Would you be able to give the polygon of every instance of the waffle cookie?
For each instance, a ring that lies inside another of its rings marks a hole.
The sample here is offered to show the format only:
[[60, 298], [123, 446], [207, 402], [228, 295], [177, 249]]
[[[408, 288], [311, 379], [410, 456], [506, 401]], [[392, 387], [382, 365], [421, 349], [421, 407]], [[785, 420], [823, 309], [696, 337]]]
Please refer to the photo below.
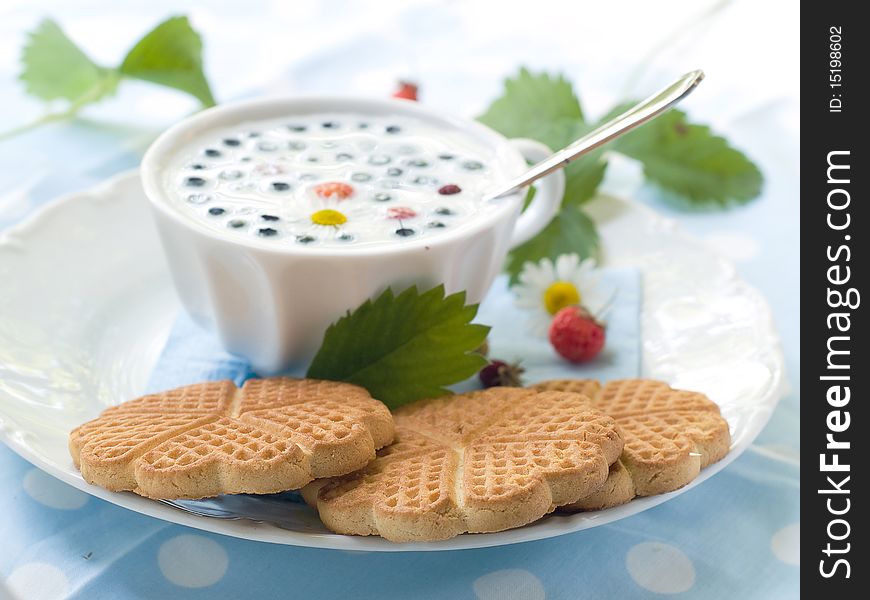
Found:
[[299, 488], [318, 477], [329, 477], [357, 470], [375, 457], [376, 450], [393, 441], [394, 425], [388, 409], [359, 386], [342, 383], [305, 379], [271, 378], [249, 380], [239, 389], [230, 381], [201, 383], [143, 397], [106, 409], [99, 417], [72, 430], [69, 441], [70, 454], [86, 481], [114, 491], [131, 491], [156, 499], [198, 498], [235, 493], [270, 493]]
[[539, 383], [531, 388], [540, 391], [567, 391], [584, 394], [592, 399], [592, 405], [616, 419], [621, 428], [625, 443], [620, 460], [612, 467], [607, 481], [600, 490], [564, 508], [570, 510], [597, 510], [626, 503], [636, 496], [648, 496], [670, 492], [686, 485], [698, 475], [701, 469], [723, 458], [730, 448], [729, 424], [721, 416], [718, 406], [701, 393], [673, 389], [665, 383], [652, 380], [624, 380], [610, 382], [603, 386], [595, 380], [556, 380]]
[[579, 394], [560, 392], [539, 393], [525, 388], [496, 388], [419, 402], [402, 408], [395, 413], [396, 442], [380, 451], [376, 459], [358, 472], [342, 477], [316, 481], [301, 490], [307, 502], [316, 508], [324, 524], [334, 532], [359, 535], [378, 535], [393, 541], [420, 541], [443, 540], [465, 532], [491, 532], [514, 528], [533, 522], [561, 505], [572, 503], [600, 488], [607, 478], [609, 467], [622, 452], [622, 442], [615, 420], [589, 406], [589, 399]]

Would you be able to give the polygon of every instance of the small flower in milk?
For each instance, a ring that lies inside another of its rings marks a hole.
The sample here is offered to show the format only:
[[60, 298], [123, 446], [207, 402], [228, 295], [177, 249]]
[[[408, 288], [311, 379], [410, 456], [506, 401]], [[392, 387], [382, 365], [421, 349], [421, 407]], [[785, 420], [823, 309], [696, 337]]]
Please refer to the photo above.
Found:
[[577, 254], [562, 254], [554, 261], [545, 258], [538, 262], [526, 262], [520, 274], [518, 283], [512, 287], [516, 297], [515, 304], [519, 307], [530, 311], [529, 328], [535, 334], [545, 336], [554, 314], [566, 306], [583, 304], [592, 314], [596, 314], [604, 308], [608, 299], [599, 287], [599, 274], [592, 259], [581, 260]]

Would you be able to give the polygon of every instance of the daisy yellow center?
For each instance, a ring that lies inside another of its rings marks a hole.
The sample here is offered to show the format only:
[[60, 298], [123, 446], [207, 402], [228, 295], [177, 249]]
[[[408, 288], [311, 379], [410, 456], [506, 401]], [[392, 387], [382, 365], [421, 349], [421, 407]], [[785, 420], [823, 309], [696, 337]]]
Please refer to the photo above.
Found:
[[567, 306], [576, 305], [580, 303], [580, 294], [576, 287], [571, 283], [566, 281], [556, 281], [549, 286], [545, 291], [543, 295], [544, 305], [549, 314], [554, 315], [560, 310]]
[[347, 221], [347, 217], [342, 213], [336, 210], [330, 209], [325, 209], [314, 212], [311, 216], [311, 221], [315, 224], [325, 226], [335, 226], [343, 224]]

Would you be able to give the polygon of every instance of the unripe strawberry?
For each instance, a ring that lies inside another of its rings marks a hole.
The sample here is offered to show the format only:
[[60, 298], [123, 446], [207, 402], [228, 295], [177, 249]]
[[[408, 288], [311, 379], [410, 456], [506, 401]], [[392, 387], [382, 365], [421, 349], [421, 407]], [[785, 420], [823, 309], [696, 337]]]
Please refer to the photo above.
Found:
[[498, 360], [493, 360], [479, 372], [479, 378], [483, 386], [487, 388], [498, 386], [514, 387], [518, 387], [522, 386], [521, 376], [524, 370], [518, 363], [509, 364], [504, 361]]

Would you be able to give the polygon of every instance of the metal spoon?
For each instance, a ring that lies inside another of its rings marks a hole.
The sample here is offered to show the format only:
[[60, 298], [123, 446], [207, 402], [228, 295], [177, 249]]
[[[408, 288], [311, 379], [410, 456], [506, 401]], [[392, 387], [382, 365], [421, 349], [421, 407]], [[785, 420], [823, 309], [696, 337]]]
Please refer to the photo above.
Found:
[[691, 93], [704, 78], [704, 73], [700, 70], [694, 70], [684, 75], [673, 83], [564, 148], [536, 164], [523, 174], [508, 182], [494, 192], [486, 196], [486, 200], [493, 199], [510, 194], [521, 188], [525, 187], [536, 180], [564, 167], [577, 158], [663, 113]]

